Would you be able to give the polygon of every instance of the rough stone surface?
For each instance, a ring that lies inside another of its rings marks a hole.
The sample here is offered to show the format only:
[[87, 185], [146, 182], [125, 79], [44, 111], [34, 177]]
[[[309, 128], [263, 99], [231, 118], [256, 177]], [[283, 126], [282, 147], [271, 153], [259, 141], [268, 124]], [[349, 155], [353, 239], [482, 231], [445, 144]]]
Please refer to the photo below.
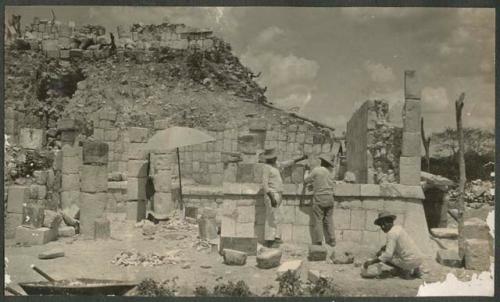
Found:
[[80, 184], [82, 192], [92, 193], [105, 192], [107, 191], [108, 175], [107, 168], [106, 166], [88, 165], [83, 165], [81, 171], [81, 180]]
[[30, 197], [30, 188], [26, 186], [18, 186], [14, 185], [8, 187], [8, 193], [7, 212], [12, 213], [23, 214], [23, 205], [29, 203]]
[[72, 226], [67, 226], [63, 225], [65, 226], [60, 226], [58, 230], [58, 236], [61, 237], [71, 237], [75, 236], [76, 232], [75, 233], [75, 228]]
[[252, 256], [257, 254], [257, 237], [228, 237], [222, 236], [220, 240], [220, 251], [226, 249], [230, 249], [245, 252], [247, 255]]
[[110, 220], [106, 218], [99, 218], [94, 221], [94, 238], [95, 240], [100, 239], [109, 239], [111, 235], [110, 226]]
[[107, 200], [107, 193], [82, 193], [82, 196], [80, 212], [80, 233], [86, 237], [93, 238], [94, 234], [95, 220], [103, 216]]
[[482, 271], [488, 271], [490, 268], [490, 246], [488, 240], [474, 239], [466, 239], [464, 247], [465, 257], [465, 267], [468, 269]]
[[138, 178], [129, 177], [127, 180], [127, 199], [130, 200], [145, 200], [146, 198], [146, 188], [147, 178], [144, 177]]
[[130, 177], [147, 177], [148, 165], [148, 161], [146, 160], [129, 160], [127, 163], [127, 175]]
[[64, 251], [63, 251], [59, 249], [55, 249], [51, 250], [45, 251], [39, 254], [38, 257], [39, 259], [43, 259], [44, 260], [57, 258], [62, 257], [66, 256], [65, 255]]
[[23, 209], [23, 225], [34, 228], [39, 228], [43, 226], [44, 218], [44, 207], [40, 205], [36, 204], [28, 204], [30, 205], [26, 205]]
[[20, 136], [19, 143], [23, 148], [30, 149], [38, 149], [42, 147], [44, 143], [45, 139], [44, 131], [41, 129], [22, 128], [20, 131]]
[[354, 256], [349, 252], [342, 252], [344, 253], [340, 253], [332, 254], [332, 260], [334, 264], [350, 264], [354, 262]]
[[266, 269], [277, 267], [281, 264], [280, 263], [282, 255], [282, 251], [279, 249], [269, 249], [258, 255], [257, 256], [256, 261], [257, 259], [257, 265], [259, 268]]
[[308, 260], [311, 261], [322, 261], [326, 260], [327, 256], [327, 248], [321, 245], [309, 245], [308, 254]]
[[57, 239], [57, 230], [53, 230], [48, 228], [40, 228], [34, 229], [23, 226], [16, 227], [16, 232], [15, 239], [16, 243], [24, 245], [42, 245]]
[[146, 202], [143, 200], [136, 200], [130, 201], [130, 200], [126, 202], [126, 219], [129, 220], [136, 221], [136, 222], [140, 221], [146, 217]]
[[278, 267], [277, 272], [278, 276], [279, 276], [287, 272], [287, 271], [291, 271], [291, 273], [295, 274], [299, 274], [303, 261], [301, 260], [293, 260], [284, 262]]
[[445, 266], [454, 267], [461, 267], [463, 266], [463, 262], [461, 258], [459, 257], [458, 250], [453, 250], [447, 249], [449, 250], [438, 250], [437, 253], [436, 258], [437, 262]]
[[370, 265], [367, 269], [361, 268], [361, 276], [362, 278], [371, 279], [380, 276], [381, 272], [382, 272], [381, 269], [380, 265], [376, 264], [374, 265]]
[[404, 185], [415, 186], [420, 185], [421, 160], [420, 156], [416, 156], [412, 157], [400, 157], [399, 168], [400, 166], [400, 184]]
[[468, 219], [464, 221], [464, 227], [463, 227], [461, 236], [465, 239], [476, 239], [489, 240], [490, 237], [489, 230], [487, 223], [479, 218], [474, 217]]
[[314, 284], [316, 283], [323, 277], [321, 272], [317, 270], [309, 270], [308, 273], [308, 281]]
[[224, 263], [228, 265], [237, 265], [241, 266], [246, 264], [247, 254], [243, 252], [235, 250], [229, 249], [224, 249], [222, 252], [224, 260]]
[[22, 214], [12, 213], [7, 213], [5, 217], [5, 228], [4, 232], [5, 238], [10, 239], [14, 238], [15, 236], [16, 228], [22, 224]]
[[101, 142], [85, 142], [83, 145], [83, 164], [97, 164], [104, 165], [108, 163], [108, 159], [109, 147], [107, 143]]
[[438, 238], [455, 239], [458, 237], [458, 229], [454, 228], [432, 228], [430, 231], [433, 236]]
[[50, 210], [45, 210], [44, 213], [43, 227], [46, 227], [52, 229], [58, 229], [60, 225], [63, 220], [62, 216], [58, 213], [54, 211]]

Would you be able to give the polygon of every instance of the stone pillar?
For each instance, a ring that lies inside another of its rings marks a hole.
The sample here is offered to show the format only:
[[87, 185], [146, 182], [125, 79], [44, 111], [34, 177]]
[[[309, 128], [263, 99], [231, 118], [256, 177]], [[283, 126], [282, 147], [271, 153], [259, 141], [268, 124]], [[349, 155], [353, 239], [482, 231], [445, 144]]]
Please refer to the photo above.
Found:
[[127, 205], [126, 203], [127, 220], [140, 221], [146, 217], [146, 205], [147, 197], [146, 190], [148, 178], [147, 175], [147, 164], [148, 154], [144, 147], [147, 141], [149, 133], [149, 128], [130, 127], [128, 130], [128, 136], [129, 140], [128, 151], [127, 194]]
[[75, 205], [80, 206], [80, 169], [82, 165], [82, 148], [75, 143], [78, 132], [75, 120], [69, 119], [62, 119], [58, 121], [58, 130], [61, 134], [62, 148], [61, 154], [57, 153], [56, 154], [54, 166], [56, 173], [56, 182], [61, 181], [60, 192], [60, 205], [63, 210]]
[[[155, 219], [166, 219], [169, 214], [175, 209], [175, 203], [172, 194], [172, 173], [173, 167], [167, 163], [170, 162], [169, 157], [172, 157], [172, 154], [163, 154], [155, 157], [155, 166], [153, 178], [154, 187], [155, 191], [153, 199], [152, 209], [154, 213]], [[162, 160], [167, 161], [166, 165], [157, 163]]]
[[421, 108], [420, 92], [421, 88], [415, 73], [415, 71], [405, 71], [405, 102], [403, 112], [403, 127], [402, 150], [400, 161], [400, 184], [409, 185], [420, 185], [421, 155], [421, 137], [420, 130]]
[[102, 238], [101, 234], [96, 235], [95, 230], [96, 221], [98, 221], [99, 229], [106, 229], [103, 225], [104, 212], [107, 201], [107, 179], [108, 175], [107, 171], [108, 155], [109, 150], [107, 144], [102, 142], [86, 142], [83, 146], [83, 164], [81, 174], [81, 191], [80, 214], [80, 231], [83, 236], [89, 238]]

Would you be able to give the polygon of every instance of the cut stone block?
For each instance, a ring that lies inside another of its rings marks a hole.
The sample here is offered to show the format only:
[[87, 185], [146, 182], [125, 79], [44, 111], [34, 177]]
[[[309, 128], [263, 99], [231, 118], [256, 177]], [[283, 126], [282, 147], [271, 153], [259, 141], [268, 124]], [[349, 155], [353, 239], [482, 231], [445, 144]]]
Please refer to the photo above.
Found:
[[5, 217], [5, 230], [4, 235], [5, 233], [5, 238], [10, 239], [15, 237], [16, 228], [22, 224], [23, 219], [22, 214], [12, 213], [7, 213]]
[[282, 255], [282, 251], [279, 249], [269, 249], [256, 256], [256, 258], [258, 267], [264, 269], [268, 269], [276, 267], [278, 267], [280, 264], [281, 259]]
[[146, 160], [148, 152], [145, 149], [145, 143], [130, 143], [128, 146], [128, 160], [133, 159]]
[[217, 230], [217, 223], [215, 217], [201, 217], [198, 221], [199, 231], [199, 235], [200, 239], [206, 240], [210, 240], [214, 239], [218, 237]]
[[254, 164], [244, 163], [240, 163], [237, 167], [236, 181], [239, 183], [252, 183], [254, 180], [254, 174], [253, 176], [254, 170]]
[[154, 176], [154, 181], [155, 191], [158, 192], [167, 192], [165, 193], [171, 192], [172, 188], [172, 175], [170, 170], [162, 170], [157, 172]]
[[143, 177], [142, 178], [138, 178], [128, 177], [127, 182], [127, 199], [130, 200], [145, 200], [146, 198], [146, 190], [147, 178]]
[[108, 163], [108, 159], [109, 147], [107, 143], [101, 142], [85, 142], [83, 145], [83, 164], [96, 164], [105, 165]]
[[308, 281], [314, 284], [316, 283], [323, 277], [320, 271], [316, 270], [309, 270], [308, 273]]
[[71, 237], [75, 236], [76, 232], [75, 233], [75, 228], [72, 226], [67, 226], [63, 225], [65, 226], [60, 226], [58, 230], [58, 236], [61, 237]]
[[311, 261], [322, 261], [326, 260], [327, 254], [327, 248], [321, 245], [309, 245], [308, 260]]
[[45, 251], [39, 254], [38, 257], [40, 259], [44, 260], [57, 258], [62, 257], [66, 256], [65, 255], [64, 251], [57, 249], [52, 249], [54, 250]]
[[107, 200], [107, 193], [82, 193], [81, 203], [80, 210], [80, 233], [88, 238], [94, 238], [94, 224], [95, 220], [103, 216]]
[[15, 239], [16, 243], [24, 245], [42, 245], [57, 239], [57, 230], [53, 230], [48, 228], [40, 228], [34, 229], [23, 226], [16, 227], [16, 232]]
[[235, 250], [229, 249], [223, 249], [222, 254], [224, 259], [224, 263], [228, 265], [237, 265], [242, 266], [240, 265], [245, 265], [247, 257], [247, 254], [243, 252]]
[[44, 218], [44, 207], [40, 205], [34, 204], [28, 204], [30, 205], [26, 205], [23, 209], [23, 225], [26, 226], [34, 228], [39, 228], [43, 226]]
[[146, 218], [146, 203], [144, 200], [140, 200], [130, 201], [130, 200], [126, 202], [126, 219], [138, 222]]
[[41, 185], [45, 185], [47, 184], [48, 172], [49, 171], [34, 171], [33, 174], [33, 176], [35, 180], [36, 184]]
[[28, 149], [38, 149], [42, 147], [44, 143], [45, 139], [44, 131], [41, 129], [23, 128], [20, 130], [20, 134], [19, 143], [23, 148]]
[[420, 185], [421, 160], [420, 156], [416, 157], [400, 157], [400, 184], [405, 185], [412, 186], [416, 186]]
[[237, 218], [237, 222], [240, 223], [253, 223], [255, 220], [255, 206], [238, 206], [237, 209], [237, 214], [238, 214]]
[[108, 175], [106, 166], [90, 165], [83, 165], [81, 170], [81, 174], [80, 178], [81, 178], [80, 186], [82, 192], [90, 193], [94, 193], [105, 192], [107, 191]]
[[63, 143], [72, 144], [75, 142], [76, 138], [79, 134], [79, 131], [77, 130], [66, 130], [61, 132], [61, 142]]
[[30, 197], [30, 188], [26, 186], [8, 186], [8, 193], [7, 212], [12, 213], [23, 214], [23, 205], [29, 203]]
[[334, 264], [350, 264], [354, 263], [354, 256], [349, 252], [344, 252], [342, 253], [337, 253], [339, 254], [333, 253], [331, 256], [332, 260]]
[[420, 132], [405, 132], [407, 131], [403, 132], [402, 143], [402, 156], [407, 157], [413, 157], [413, 156], [417, 157], [421, 155], [421, 136]]
[[436, 258], [437, 262], [445, 266], [453, 267], [457, 267], [458, 268], [463, 266], [463, 262], [461, 258], [459, 257], [458, 250], [439, 250], [438, 249]]
[[466, 239], [464, 247], [465, 257], [465, 268], [469, 269], [481, 271], [490, 271], [490, 246], [488, 240], [474, 239]]
[[456, 239], [458, 236], [458, 229], [454, 228], [432, 228], [430, 231], [433, 236], [439, 238], [452, 239]]
[[80, 175], [78, 174], [63, 174], [62, 177], [62, 191], [79, 191], [80, 189]]
[[146, 160], [131, 160], [127, 161], [127, 176], [132, 177], [147, 177], [148, 167], [148, 161]]
[[106, 218], [99, 218], [94, 221], [94, 238], [95, 240], [100, 239], [109, 239], [111, 235], [110, 226], [110, 220]]
[[277, 271], [277, 275], [280, 276], [288, 271], [289, 271], [293, 274], [299, 275], [300, 271], [303, 261], [301, 260], [290, 260], [292, 261], [287, 261], [282, 263], [278, 268]]
[[417, 100], [407, 99], [405, 102], [403, 111], [405, 117], [403, 123], [404, 127], [404, 131], [411, 132], [419, 132], [421, 125], [420, 126], [421, 120], [421, 101]]
[[63, 156], [61, 160], [61, 171], [65, 174], [75, 174], [79, 173], [81, 165], [82, 165], [82, 161], [79, 156]]
[[153, 204], [153, 209], [155, 214], [155, 218], [160, 219], [166, 219], [171, 212], [175, 209], [175, 202], [173, 198], [171, 193], [156, 192], [154, 195]]
[[255, 134], [245, 134], [247, 135], [242, 135], [238, 137], [238, 151], [243, 153], [246, 154], [255, 154], [260, 146], [259, 141], [259, 137]]
[[61, 206], [63, 210], [69, 208], [73, 206], [78, 206], [80, 203], [80, 196], [81, 192], [78, 190], [74, 191], [67, 191], [61, 192]]
[[30, 186], [30, 198], [33, 199], [38, 199], [36, 200], [45, 199], [47, 196], [47, 189], [45, 185], [42, 185], [34, 184]]
[[257, 255], [257, 237], [221, 237], [220, 242], [220, 251], [227, 249], [231, 249], [243, 252], [250, 256]]
[[136, 143], [147, 142], [148, 138], [149, 129], [147, 128], [133, 127], [129, 127], [128, 130], [129, 139], [131, 143]]
[[406, 71], [405, 72], [405, 79], [404, 83], [405, 87], [405, 100], [408, 99], [420, 100], [421, 98], [421, 83], [414, 70], [408, 70]]
[[466, 220], [465, 219], [464, 225], [461, 236], [465, 239], [476, 239], [489, 240], [490, 236], [489, 227], [485, 221], [480, 219], [481, 218], [474, 217]]
[[63, 220], [62, 216], [58, 213], [54, 211], [49, 210], [45, 210], [44, 213], [43, 227], [46, 227], [52, 229], [59, 229], [60, 224]]
[[57, 129], [61, 131], [73, 130], [77, 130], [79, 128], [75, 119], [62, 118], [58, 120], [57, 125]]

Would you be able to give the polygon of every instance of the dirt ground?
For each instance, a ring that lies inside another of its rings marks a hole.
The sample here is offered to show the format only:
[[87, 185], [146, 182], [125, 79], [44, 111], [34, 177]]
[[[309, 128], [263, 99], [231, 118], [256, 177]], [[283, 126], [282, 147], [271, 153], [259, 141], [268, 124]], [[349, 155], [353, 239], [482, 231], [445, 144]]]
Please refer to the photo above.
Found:
[[[5, 253], [9, 263], [5, 273], [10, 275], [12, 281], [11, 286], [21, 292], [18, 282], [43, 281], [45, 280], [31, 269], [29, 265], [34, 264], [56, 279], [86, 278], [126, 280], [139, 282], [145, 278], [152, 278], [159, 281], [177, 277], [178, 296], [193, 296], [195, 287], [202, 285], [211, 290], [219, 282], [244, 280], [248, 285], [252, 293], [260, 296], [276, 294], [278, 290], [278, 283], [276, 279], [276, 268], [267, 270], [256, 268], [256, 256], [249, 256], [245, 266], [227, 266], [220, 255], [209, 248], [199, 244], [197, 225], [188, 223], [170, 225], [166, 223], [161, 226], [152, 240], [142, 234], [142, 230], [126, 219], [122, 213], [108, 216], [112, 221], [111, 239], [98, 241], [82, 239], [78, 236], [71, 238], [62, 238], [42, 246], [21, 247], [15, 245], [13, 240], [6, 240]], [[324, 275], [334, 278], [336, 288], [345, 296], [415, 296], [422, 282], [433, 282], [444, 279], [446, 273], [453, 271], [460, 277], [465, 279], [473, 272], [443, 267], [430, 258], [425, 260], [425, 270], [429, 272], [424, 275], [423, 279], [405, 280], [395, 277], [384, 279], [363, 279], [360, 275], [360, 268], [354, 264], [338, 265], [328, 262], [308, 262], [307, 257], [307, 246], [284, 244], [281, 247], [283, 251], [282, 261], [299, 259], [303, 260], [301, 275], [306, 282], [308, 269], [320, 270]], [[119, 266], [110, 262], [122, 251], [135, 251], [143, 253], [157, 253], [162, 254], [173, 250], [179, 250], [174, 263], [151, 267], [137, 266]], [[65, 257], [48, 260], [38, 260], [38, 253], [57, 248], [65, 251]], [[356, 262], [362, 261], [369, 255], [356, 255]], [[336, 246], [336, 251], [349, 249], [349, 246]]]

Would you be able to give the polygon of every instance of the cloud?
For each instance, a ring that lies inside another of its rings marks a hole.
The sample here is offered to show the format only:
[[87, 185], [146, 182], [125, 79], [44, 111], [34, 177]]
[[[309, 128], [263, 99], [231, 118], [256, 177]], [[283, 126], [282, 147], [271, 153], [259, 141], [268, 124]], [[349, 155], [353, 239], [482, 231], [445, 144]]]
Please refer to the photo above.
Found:
[[258, 80], [259, 84], [268, 87], [267, 95], [269, 100], [282, 108], [287, 110], [291, 108], [298, 107], [300, 112], [311, 100], [313, 92], [317, 88], [315, 83], [317, 79], [320, 66], [317, 61], [298, 56], [292, 53], [286, 54], [274, 49], [276, 39], [288, 39], [284, 30], [276, 26], [272, 26], [266, 28], [257, 34], [241, 56], [241, 62], [255, 72], [261, 72], [262, 74]]
[[370, 77], [373, 82], [380, 83], [387, 83], [392, 82], [396, 79], [395, 78], [392, 68], [384, 65], [380, 63], [375, 63], [368, 61], [366, 61], [364, 67], [369, 73]]
[[449, 99], [447, 91], [445, 88], [441, 87], [433, 88], [435, 87], [424, 87], [422, 90], [422, 111], [428, 113], [434, 113], [445, 112], [453, 108]]

